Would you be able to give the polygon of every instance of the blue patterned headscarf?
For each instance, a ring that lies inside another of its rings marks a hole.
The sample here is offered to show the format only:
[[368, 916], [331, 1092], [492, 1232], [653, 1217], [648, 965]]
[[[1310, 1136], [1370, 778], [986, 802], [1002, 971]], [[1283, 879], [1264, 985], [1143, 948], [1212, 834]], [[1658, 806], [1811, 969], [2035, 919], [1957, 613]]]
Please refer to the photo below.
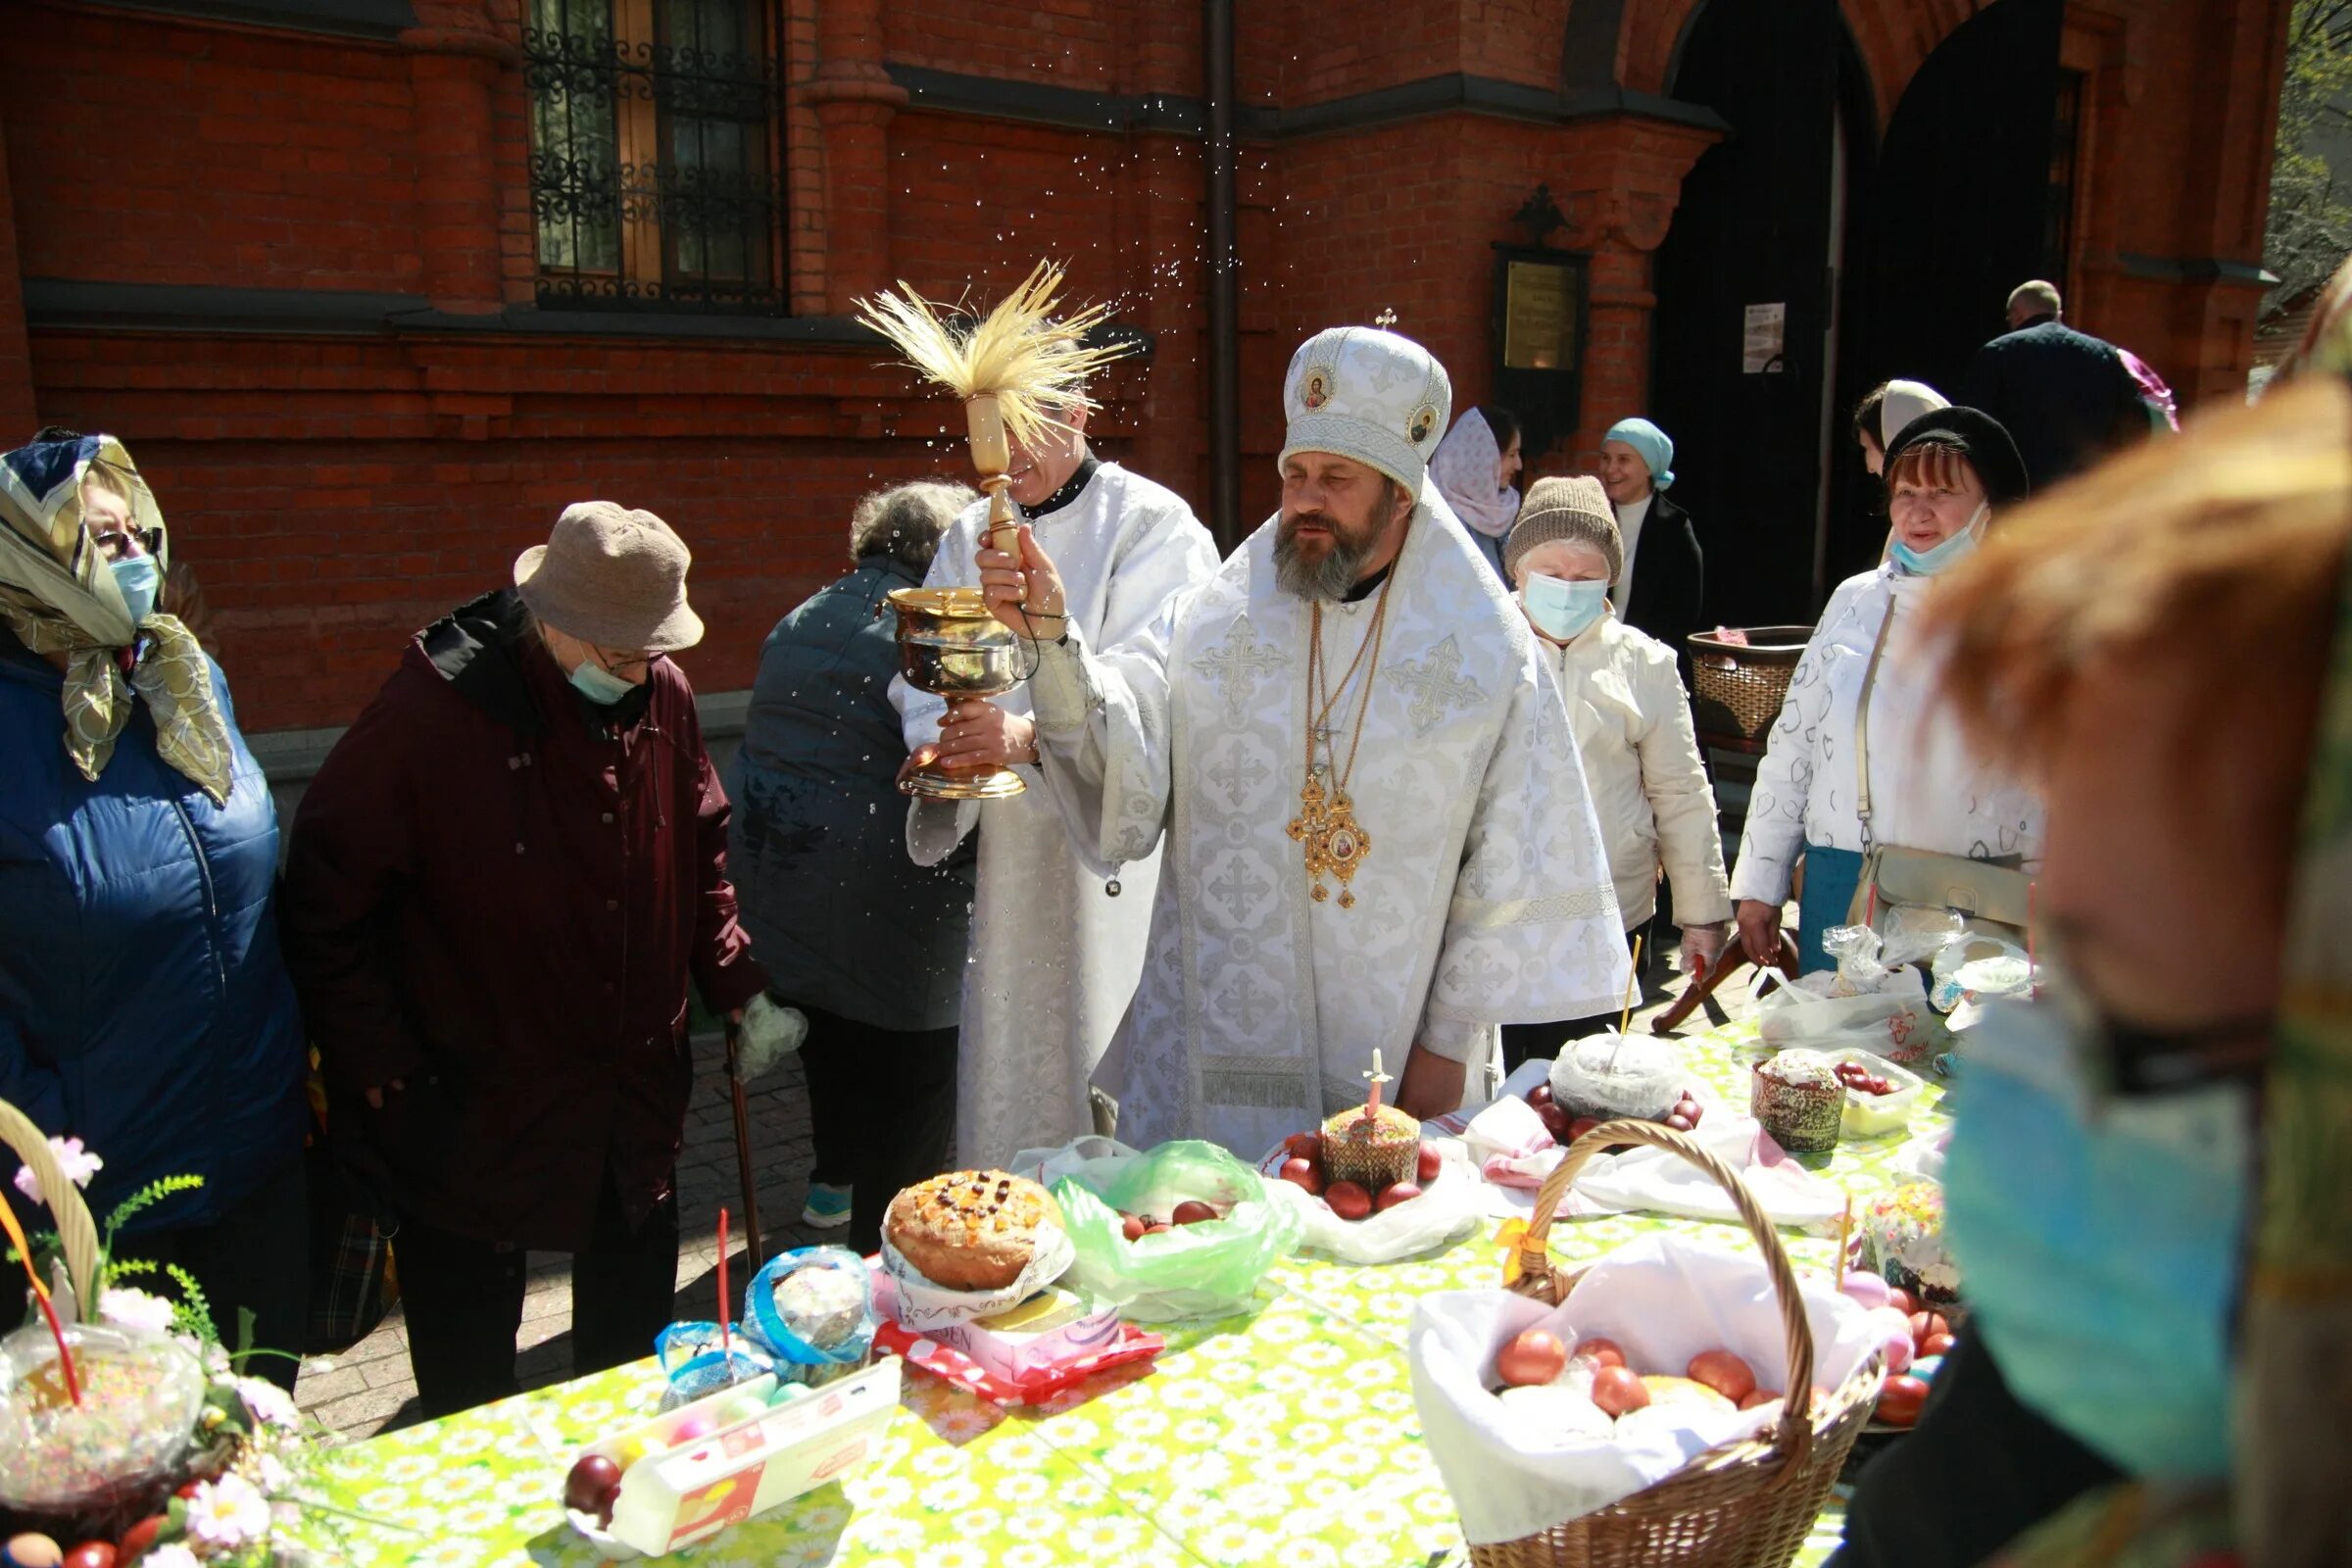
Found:
[[1664, 431], [1646, 418], [1631, 417], [1619, 421], [1607, 431], [1604, 440], [1620, 441], [1634, 448], [1642, 457], [1651, 476], [1654, 488], [1661, 491], [1671, 486], [1677, 478], [1671, 467], [1674, 452], [1674, 442]]

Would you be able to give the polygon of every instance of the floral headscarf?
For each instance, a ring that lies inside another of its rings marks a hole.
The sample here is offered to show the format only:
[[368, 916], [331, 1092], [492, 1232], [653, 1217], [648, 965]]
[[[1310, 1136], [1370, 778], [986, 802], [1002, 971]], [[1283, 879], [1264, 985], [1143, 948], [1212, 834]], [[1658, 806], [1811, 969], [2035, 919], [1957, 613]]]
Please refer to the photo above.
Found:
[[1474, 408], [1463, 415], [1438, 446], [1429, 463], [1430, 476], [1455, 513], [1471, 528], [1489, 538], [1499, 539], [1508, 533], [1521, 508], [1518, 489], [1497, 484], [1502, 453], [1493, 430], [1480, 411]]
[[224, 719], [218, 706], [209, 662], [188, 629], [173, 615], [153, 612], [134, 623], [103, 554], [82, 527], [82, 481], [94, 468], [129, 498], [133, 524], [145, 534], [160, 570], [169, 570], [168, 536], [160, 510], [124, 447], [110, 435], [36, 443], [0, 456], [0, 620], [31, 653], [67, 655], [63, 696], [65, 749], [86, 780], [97, 781], [129, 718], [132, 694], [145, 703], [156, 726], [158, 754], [221, 805], [232, 787], [233, 756]]

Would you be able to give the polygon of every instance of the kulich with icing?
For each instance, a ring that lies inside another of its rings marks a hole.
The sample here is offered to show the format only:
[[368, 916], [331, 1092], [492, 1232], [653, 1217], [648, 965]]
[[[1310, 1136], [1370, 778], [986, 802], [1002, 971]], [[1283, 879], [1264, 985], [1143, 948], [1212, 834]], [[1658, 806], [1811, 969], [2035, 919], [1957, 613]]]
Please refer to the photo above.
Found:
[[912, 1268], [934, 1284], [955, 1291], [996, 1291], [1013, 1284], [1033, 1259], [1046, 1227], [1060, 1228], [1059, 1211], [1045, 1188], [1032, 1180], [997, 1170], [962, 1170], [934, 1177], [902, 1190], [890, 1203], [883, 1225], [884, 1236]]

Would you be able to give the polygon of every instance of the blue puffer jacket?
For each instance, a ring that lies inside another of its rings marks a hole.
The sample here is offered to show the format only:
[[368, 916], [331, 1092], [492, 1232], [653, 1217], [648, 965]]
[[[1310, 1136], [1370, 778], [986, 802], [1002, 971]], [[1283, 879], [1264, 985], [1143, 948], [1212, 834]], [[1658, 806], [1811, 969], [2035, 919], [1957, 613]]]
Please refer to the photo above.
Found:
[[[0, 1094], [50, 1134], [77, 1136], [106, 1162], [85, 1196], [101, 1224], [116, 1201], [159, 1175], [202, 1175], [206, 1186], [156, 1204], [127, 1229], [177, 1229], [210, 1223], [296, 1155], [305, 1138], [304, 1039], [293, 990], [280, 956], [273, 905], [278, 831], [267, 781], [236, 728], [225, 682], [215, 667], [214, 682], [235, 750], [234, 785], [223, 808], [157, 757], [152, 720], [139, 703], [98, 783], [85, 782], [63, 750], [60, 674], [0, 630]], [[0, 1150], [0, 1166], [13, 1173], [17, 1161]]]

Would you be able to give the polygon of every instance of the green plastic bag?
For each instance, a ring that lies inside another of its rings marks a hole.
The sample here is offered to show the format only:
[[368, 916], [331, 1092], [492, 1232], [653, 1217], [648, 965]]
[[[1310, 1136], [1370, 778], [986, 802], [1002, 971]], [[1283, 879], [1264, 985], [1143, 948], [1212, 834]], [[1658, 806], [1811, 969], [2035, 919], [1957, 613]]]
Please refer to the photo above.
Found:
[[[1258, 1280], [1274, 1260], [1294, 1250], [1300, 1226], [1297, 1212], [1271, 1200], [1258, 1173], [1213, 1143], [1173, 1141], [1144, 1153], [1124, 1153], [1081, 1162], [1053, 1185], [1077, 1254], [1068, 1282], [1116, 1308], [1124, 1319], [1149, 1322], [1228, 1316], [1252, 1306]], [[1211, 1202], [1225, 1216], [1126, 1242], [1119, 1210], [1164, 1218], [1185, 1199]]]

